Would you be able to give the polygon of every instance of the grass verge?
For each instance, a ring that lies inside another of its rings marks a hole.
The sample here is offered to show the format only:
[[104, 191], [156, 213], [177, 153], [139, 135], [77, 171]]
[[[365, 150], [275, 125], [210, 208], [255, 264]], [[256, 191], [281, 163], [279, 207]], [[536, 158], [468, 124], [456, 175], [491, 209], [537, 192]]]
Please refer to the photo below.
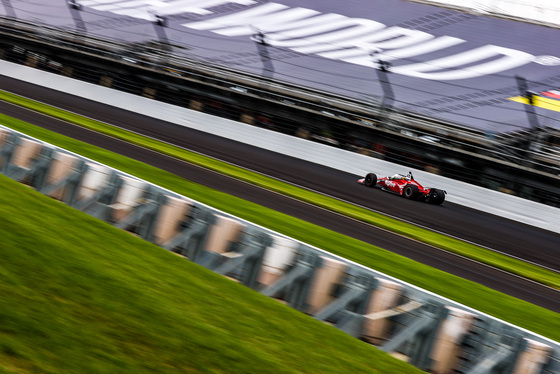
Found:
[[397, 360], [365, 343], [171, 253], [49, 198], [0, 174], [0, 303], [0, 373], [112, 373], [316, 373], [422, 373], [418, 369]]
[[0, 122], [22, 132], [80, 154], [164, 187], [247, 220], [303, 241], [403, 280], [537, 333], [560, 342], [560, 320], [558, 314], [451, 275], [430, 267], [420, 264], [398, 255], [280, 213], [193, 183], [153, 167], [77, 141], [9, 117], [0, 115]]

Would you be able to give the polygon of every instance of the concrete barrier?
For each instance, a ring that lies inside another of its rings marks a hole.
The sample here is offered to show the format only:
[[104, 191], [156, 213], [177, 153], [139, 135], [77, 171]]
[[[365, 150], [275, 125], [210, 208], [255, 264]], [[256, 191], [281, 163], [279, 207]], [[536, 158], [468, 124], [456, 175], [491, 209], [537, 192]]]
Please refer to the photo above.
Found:
[[389, 318], [393, 316], [392, 308], [397, 307], [402, 296], [403, 286], [391, 280], [380, 278], [377, 287], [371, 298], [366, 312], [368, 316], [364, 322], [364, 328], [362, 336], [363, 339], [373, 344], [378, 345], [385, 341], [388, 336], [391, 323]]
[[441, 324], [431, 356], [434, 361], [432, 368], [434, 374], [443, 374], [452, 373], [458, 362], [462, 352], [461, 345], [464, 337], [469, 334], [476, 315], [472, 313], [453, 307], [449, 307], [449, 314], [445, 321]]
[[167, 203], [160, 211], [159, 216], [155, 230], [155, 243], [159, 245], [163, 245], [166, 243], [179, 233], [183, 224], [184, 223], [188, 222], [193, 202], [191, 199], [166, 195]]
[[107, 167], [93, 162], [88, 162], [88, 170], [81, 182], [78, 197], [79, 200], [87, 199], [93, 197], [106, 183], [110, 177], [111, 170]]
[[[47, 178], [46, 183], [49, 185], [54, 185], [61, 184], [72, 173], [73, 169], [78, 163], [78, 158], [68, 154], [57, 152], [51, 164]], [[61, 188], [51, 191], [48, 195], [59, 200], [62, 200], [64, 196], [64, 190]]]
[[125, 219], [131, 213], [133, 209], [139, 202], [143, 196], [147, 184], [144, 182], [134, 178], [123, 177], [123, 182], [115, 199], [115, 203], [111, 205], [112, 211], [112, 215], [111, 219], [115, 222], [119, 222]]
[[336, 286], [342, 284], [342, 281], [347, 269], [348, 264], [342, 261], [328, 257], [322, 256], [322, 265], [316, 272], [312, 282], [308, 302], [310, 314], [315, 314], [333, 301], [335, 297], [333, 292]]
[[288, 267], [294, 263], [298, 245], [295, 241], [278, 236], [273, 236], [273, 245], [269, 247], [263, 259], [263, 266], [260, 273], [259, 282], [265, 287], [269, 286], [278, 281], [281, 276], [285, 273]]

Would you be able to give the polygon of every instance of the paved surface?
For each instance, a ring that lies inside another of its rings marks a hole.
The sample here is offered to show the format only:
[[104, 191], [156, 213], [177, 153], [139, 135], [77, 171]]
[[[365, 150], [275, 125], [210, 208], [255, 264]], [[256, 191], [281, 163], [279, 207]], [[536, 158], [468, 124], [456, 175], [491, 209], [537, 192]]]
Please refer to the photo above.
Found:
[[[405, 200], [378, 190], [370, 190], [356, 183], [357, 176], [348, 174], [267, 151], [139, 115], [14, 80], [0, 77], [0, 88], [142, 133], [255, 170], [351, 201], [434, 229], [449, 234], [560, 270], [560, 235], [448, 203], [441, 206], [434, 206]], [[285, 213], [383, 248], [544, 307], [560, 312], [560, 298], [558, 292], [430, 247], [299, 202], [193, 166], [67, 124], [5, 103], [0, 103], [0, 112], [89, 143], [99, 146], [166, 170], [193, 181]]]

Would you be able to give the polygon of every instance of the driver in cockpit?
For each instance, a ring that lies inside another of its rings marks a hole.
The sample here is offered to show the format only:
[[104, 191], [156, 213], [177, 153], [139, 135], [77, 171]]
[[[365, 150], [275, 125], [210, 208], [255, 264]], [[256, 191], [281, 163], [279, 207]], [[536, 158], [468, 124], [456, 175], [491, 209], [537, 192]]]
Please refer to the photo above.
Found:
[[405, 176], [401, 174], [395, 174], [392, 176], [388, 178], [391, 180], [405, 180], [409, 181], [413, 179], [411, 171], [410, 173], [409, 171], [408, 175]]

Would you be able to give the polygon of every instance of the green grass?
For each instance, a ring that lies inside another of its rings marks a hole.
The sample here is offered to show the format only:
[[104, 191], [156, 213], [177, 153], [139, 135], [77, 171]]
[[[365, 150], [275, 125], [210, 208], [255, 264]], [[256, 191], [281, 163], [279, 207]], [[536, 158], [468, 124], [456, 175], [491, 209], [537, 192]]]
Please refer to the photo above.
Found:
[[[451, 275], [359, 241], [243, 200], [206, 188], [145, 164], [129, 159], [6, 116], [0, 116], [0, 122], [15, 129], [48, 142], [73, 151], [151, 182], [255, 223], [303, 241], [421, 287], [555, 340], [560, 341], [560, 319], [558, 314]], [[414, 236], [430, 235], [427, 231], [410, 227]], [[450, 243], [455, 241], [440, 235], [441, 242]], [[558, 279], [552, 279], [554, 284]]]
[[347, 373], [415, 373], [420, 371], [350, 336], [171, 253], [49, 198], [4, 176], [0, 175], [0, 320], [0, 373], [76, 373], [80, 374], [121, 373]]
[[[536, 281], [554, 288], [560, 289], [560, 278], [558, 274], [534, 265], [508, 257], [486, 249], [391, 218], [356, 206], [269, 178], [259, 174], [152, 139], [120, 129], [105, 123], [94, 120], [40, 103], [0, 90], [0, 99], [76, 124], [179, 159], [208, 168], [233, 177], [339, 213], [403, 235], [472, 259]], [[28, 126], [21, 126], [22, 131], [26, 133]], [[120, 169], [133, 173], [132, 169]], [[158, 181], [144, 178], [155, 183]]]

